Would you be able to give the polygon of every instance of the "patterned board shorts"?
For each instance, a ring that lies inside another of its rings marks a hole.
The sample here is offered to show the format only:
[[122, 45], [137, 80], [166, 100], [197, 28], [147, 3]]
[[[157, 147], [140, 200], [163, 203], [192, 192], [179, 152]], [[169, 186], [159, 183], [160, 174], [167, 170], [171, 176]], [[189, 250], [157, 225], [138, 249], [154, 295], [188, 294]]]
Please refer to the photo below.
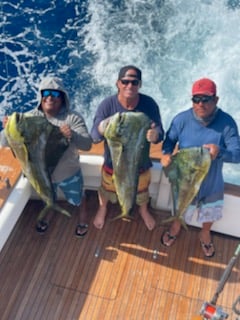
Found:
[[53, 186], [55, 194], [57, 194], [57, 190], [59, 187], [63, 193], [67, 201], [71, 204], [76, 206], [80, 206], [83, 194], [83, 177], [81, 172], [80, 169], [77, 173], [70, 177], [58, 183], [54, 183]]
[[216, 221], [222, 218], [223, 204], [223, 200], [219, 200], [214, 202], [201, 204], [198, 206], [194, 205], [190, 205], [186, 211], [184, 215], [184, 220], [185, 218], [186, 223], [190, 223], [195, 212], [197, 211], [197, 221], [201, 223], [212, 222]]
[[[112, 169], [111, 171], [104, 167], [102, 167], [102, 176], [101, 185], [99, 189], [99, 191], [105, 198], [113, 203], [116, 203], [118, 199], [117, 198], [116, 191], [112, 176]], [[149, 199], [149, 193], [148, 188], [150, 184], [151, 178], [151, 173], [150, 169], [140, 173], [139, 177], [138, 188], [136, 199], [136, 204], [140, 206], [146, 203], [148, 203]]]

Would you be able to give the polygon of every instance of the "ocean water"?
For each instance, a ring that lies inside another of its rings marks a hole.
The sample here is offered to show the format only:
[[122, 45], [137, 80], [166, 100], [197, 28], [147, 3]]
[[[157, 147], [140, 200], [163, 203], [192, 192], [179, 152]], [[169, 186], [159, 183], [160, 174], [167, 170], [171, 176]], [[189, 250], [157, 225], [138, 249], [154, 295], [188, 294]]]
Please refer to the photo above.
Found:
[[[240, 51], [240, 0], [80, 0], [2, 0], [0, 6], [0, 27], [1, 31], [0, 50], [0, 118], [15, 111], [24, 112], [36, 106], [36, 92], [41, 78], [47, 75], [56, 75], [62, 78], [70, 94], [72, 107], [82, 113], [90, 130], [92, 119], [99, 102], [105, 97], [116, 92], [116, 80], [119, 67], [128, 64], [134, 64], [143, 70], [143, 84], [141, 92], [151, 95], [159, 105], [165, 130], [167, 129], [173, 116], [177, 113], [191, 106], [190, 96], [192, 82], [201, 77], [210, 77], [217, 83], [220, 107], [234, 117], [240, 129], [240, 65], [239, 61]], [[233, 164], [224, 166], [224, 177], [226, 182], [240, 184], [240, 165]]]

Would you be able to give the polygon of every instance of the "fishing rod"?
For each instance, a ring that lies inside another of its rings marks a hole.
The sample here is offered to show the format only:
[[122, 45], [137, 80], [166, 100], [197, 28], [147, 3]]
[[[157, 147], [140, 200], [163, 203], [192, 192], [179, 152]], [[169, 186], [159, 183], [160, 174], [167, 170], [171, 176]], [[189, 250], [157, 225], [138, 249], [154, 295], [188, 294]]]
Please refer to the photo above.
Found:
[[[238, 257], [240, 256], [240, 243], [239, 243], [236, 249], [234, 254], [230, 260], [219, 282], [218, 286], [214, 295], [210, 302], [204, 302], [201, 308], [199, 316], [195, 316], [191, 319], [194, 320], [222, 320], [227, 319], [229, 315], [225, 312], [224, 312], [222, 308], [217, 306], [216, 305], [219, 295], [222, 291], [229, 277]], [[240, 315], [240, 296], [239, 296], [234, 303], [232, 307], [232, 309], [235, 313], [236, 314]], [[238, 319], [235, 320], [240, 320], [240, 318]]]

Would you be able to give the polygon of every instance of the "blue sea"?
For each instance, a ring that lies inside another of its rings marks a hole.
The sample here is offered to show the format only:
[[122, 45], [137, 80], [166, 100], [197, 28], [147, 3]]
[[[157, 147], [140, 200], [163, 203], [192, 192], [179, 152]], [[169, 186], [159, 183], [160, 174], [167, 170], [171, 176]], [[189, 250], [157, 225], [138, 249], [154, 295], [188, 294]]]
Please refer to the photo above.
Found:
[[[119, 67], [128, 64], [134, 64], [143, 70], [143, 84], [141, 92], [151, 95], [159, 105], [165, 130], [167, 129], [173, 116], [180, 111], [190, 107], [191, 85], [199, 77], [210, 77], [218, 84], [219, 106], [234, 117], [240, 129], [240, 16], [240, 0], [87, 0], [2, 0], [0, 6], [0, 27], [1, 31], [0, 54], [0, 118], [15, 111], [24, 112], [36, 107], [36, 92], [41, 78], [47, 75], [56, 75], [62, 78], [70, 93], [72, 108], [82, 113], [90, 130], [93, 116], [100, 101], [105, 97], [116, 92], [116, 80]], [[240, 165], [225, 165], [224, 172], [225, 181], [240, 185]]]

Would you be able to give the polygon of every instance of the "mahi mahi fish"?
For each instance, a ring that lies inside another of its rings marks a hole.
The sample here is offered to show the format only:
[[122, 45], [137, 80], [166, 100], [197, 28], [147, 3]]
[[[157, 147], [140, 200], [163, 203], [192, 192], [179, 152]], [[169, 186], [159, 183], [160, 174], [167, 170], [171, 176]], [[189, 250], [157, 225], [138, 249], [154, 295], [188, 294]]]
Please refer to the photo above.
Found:
[[146, 133], [150, 126], [150, 120], [143, 112], [125, 112], [123, 113], [117, 113], [111, 117], [110, 121], [104, 133], [106, 139], [109, 147], [113, 166], [113, 179], [118, 199], [121, 209], [121, 214], [115, 218], [127, 217], [131, 217], [136, 198], [139, 176], [139, 168], [149, 148], [149, 143], [146, 139]]
[[32, 114], [14, 112], [8, 119], [5, 129], [5, 135], [12, 151], [20, 163], [22, 171], [40, 197], [46, 204], [46, 205], [40, 213], [37, 220], [41, 220], [46, 214], [48, 210], [52, 209], [68, 216], [71, 216], [66, 210], [57, 205], [50, 176], [50, 168], [52, 169], [56, 166], [58, 161], [68, 146], [68, 140], [61, 134], [59, 127], [52, 124], [44, 117], [30, 115]]
[[171, 187], [172, 196], [173, 204], [173, 212], [174, 216], [164, 221], [165, 222], [169, 222], [175, 220], [180, 220], [181, 224], [187, 229], [187, 227], [184, 218], [184, 214], [190, 204], [199, 191], [202, 182], [206, 176], [208, 172], [211, 162], [209, 151], [205, 148], [201, 147], [191, 147], [193, 148], [180, 149], [176, 154], [172, 156], [172, 160], [169, 166], [165, 167], [164, 171], [169, 180]]

